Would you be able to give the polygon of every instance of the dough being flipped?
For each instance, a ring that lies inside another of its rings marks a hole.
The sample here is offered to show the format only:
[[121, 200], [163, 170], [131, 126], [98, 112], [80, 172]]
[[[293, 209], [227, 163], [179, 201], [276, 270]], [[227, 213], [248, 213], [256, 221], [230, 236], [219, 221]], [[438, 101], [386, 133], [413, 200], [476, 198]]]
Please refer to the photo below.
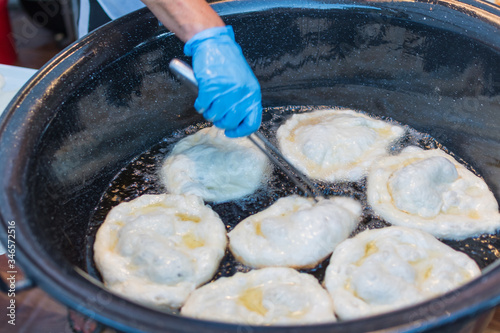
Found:
[[391, 224], [412, 227], [426, 231], [439, 238], [459, 240], [485, 233], [493, 233], [500, 228], [500, 215], [496, 199], [484, 181], [460, 164], [450, 155], [439, 149], [426, 150], [411, 146], [404, 149], [400, 154], [381, 159], [372, 167], [368, 176], [367, 187], [367, 198], [374, 211]]
[[388, 147], [403, 135], [405, 131], [401, 126], [396, 125], [369, 117], [361, 113], [346, 109], [330, 109], [328, 110], [320, 110], [308, 113], [295, 114], [278, 129], [277, 136], [282, 153], [300, 170], [312, 178], [328, 181], [357, 181], [365, 176], [370, 165], [377, 159], [388, 154]]
[[182, 195], [162, 194], [160, 195], [143, 195], [129, 202], [122, 203], [112, 209], [97, 232], [94, 248], [94, 259], [106, 286], [118, 294], [143, 304], [159, 308], [179, 308], [195, 288], [211, 279], [215, 273], [225, 252], [227, 241], [226, 229], [219, 216], [198, 197], [191, 195]]
[[337, 315], [340, 319], [349, 320], [390, 311], [414, 304], [445, 293], [459, 287], [480, 274], [480, 270], [476, 263], [465, 254], [454, 250], [427, 233], [416, 229], [395, 226], [379, 229], [366, 230], [339, 244], [332, 255], [326, 271], [324, 284], [332, 297]]
[[238, 199], [253, 193], [264, 183], [271, 171], [271, 166], [266, 156], [246, 138], [227, 138], [223, 131], [211, 126], [202, 130], [179, 141], [175, 146], [163, 164], [161, 171], [161, 178], [169, 193], [180, 194], [195, 194], [210, 202], [223, 202]]
[[237, 273], [230, 277], [223, 277], [194, 291], [189, 297], [181, 311], [182, 315], [208, 320], [253, 325], [294, 325], [322, 323], [335, 321], [332, 301], [328, 293], [313, 276], [305, 273], [300, 273], [291, 268], [277, 267], [275, 268], [265, 268], [244, 273]]
[[361, 213], [361, 204], [350, 198], [338, 197], [321, 200], [317, 203], [311, 199], [295, 196], [281, 198], [268, 208], [243, 220], [228, 234], [230, 241], [230, 249], [237, 260], [251, 267], [286, 266], [296, 268], [312, 268], [328, 257], [339, 243], [348, 237], [358, 224]]

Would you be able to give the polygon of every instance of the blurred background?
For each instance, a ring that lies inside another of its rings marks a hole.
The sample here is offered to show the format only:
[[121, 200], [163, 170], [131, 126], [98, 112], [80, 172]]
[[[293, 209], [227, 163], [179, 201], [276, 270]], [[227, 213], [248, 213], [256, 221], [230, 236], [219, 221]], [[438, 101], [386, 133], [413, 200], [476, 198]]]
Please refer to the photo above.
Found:
[[[76, 25], [80, 0], [0, 0], [0, 64], [12, 65], [30, 68], [38, 69], [60, 51], [77, 39], [77, 29]], [[493, 3], [500, 5], [500, 0], [483, 0]]]
[[30, 68], [38, 69], [60, 51], [76, 40], [76, 18], [78, 14], [78, 0], [0, 0], [0, 63]]

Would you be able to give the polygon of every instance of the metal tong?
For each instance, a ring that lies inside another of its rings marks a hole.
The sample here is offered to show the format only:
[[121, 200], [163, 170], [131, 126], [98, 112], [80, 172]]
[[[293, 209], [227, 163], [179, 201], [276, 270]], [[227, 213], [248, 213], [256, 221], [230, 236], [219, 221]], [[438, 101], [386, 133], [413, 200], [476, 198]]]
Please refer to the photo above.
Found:
[[[316, 202], [322, 197], [309, 179], [291, 164], [271, 142], [260, 132], [257, 131], [246, 137], [259, 149], [277, 166], [308, 196], [312, 197]], [[198, 95], [198, 84], [191, 67], [184, 62], [178, 59], [172, 59], [169, 65], [169, 68], [180, 81], [188, 86]], [[261, 145], [261, 141], [264, 144], [265, 148]]]

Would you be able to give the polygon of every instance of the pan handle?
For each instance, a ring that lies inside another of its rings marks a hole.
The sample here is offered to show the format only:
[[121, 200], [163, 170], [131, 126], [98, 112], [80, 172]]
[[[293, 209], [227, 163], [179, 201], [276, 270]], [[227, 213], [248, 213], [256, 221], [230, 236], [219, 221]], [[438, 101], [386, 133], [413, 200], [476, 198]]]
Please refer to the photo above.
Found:
[[8, 257], [8, 253], [4, 253], [6, 254], [0, 255], [0, 292], [2, 292], [13, 298], [16, 294], [25, 290], [33, 288], [35, 286], [34, 282], [27, 278], [22, 269], [17, 265], [9, 262], [10, 258]]

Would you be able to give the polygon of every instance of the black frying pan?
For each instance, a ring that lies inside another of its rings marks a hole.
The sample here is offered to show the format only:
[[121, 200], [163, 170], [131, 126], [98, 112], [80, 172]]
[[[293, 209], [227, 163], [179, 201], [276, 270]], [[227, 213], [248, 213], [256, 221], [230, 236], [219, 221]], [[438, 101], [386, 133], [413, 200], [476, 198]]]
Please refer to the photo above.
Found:
[[[96, 209], [114, 177], [135, 158], [174, 133], [199, 125], [203, 120], [193, 109], [191, 92], [170, 76], [167, 63], [174, 57], [182, 58], [182, 44], [160, 25], [147, 10], [142, 10], [107, 25], [70, 46], [45, 66], [22, 90], [1, 119], [0, 132], [0, 172], [1, 242], [6, 240], [7, 221], [16, 221], [17, 243], [17, 260], [31, 280], [61, 302], [105, 324], [124, 331], [265, 331], [363, 332], [380, 330], [414, 332], [470, 332], [484, 324], [477, 319], [500, 302], [500, 269], [497, 264], [489, 265], [484, 275], [456, 291], [425, 303], [384, 315], [336, 324], [301, 327], [245, 327], [207, 322], [166, 314], [137, 305], [114, 295], [89, 281], [74, 269], [87, 269], [87, 234]], [[235, 30], [237, 38], [262, 85], [264, 107], [271, 108], [289, 105], [335, 105], [363, 110], [375, 116], [389, 117], [430, 135], [482, 175], [498, 199], [500, 195], [499, 159], [500, 131], [500, 24], [498, 7], [486, 3], [449, 1], [438, 2], [294, 1], [216, 1], [213, 6]]]

